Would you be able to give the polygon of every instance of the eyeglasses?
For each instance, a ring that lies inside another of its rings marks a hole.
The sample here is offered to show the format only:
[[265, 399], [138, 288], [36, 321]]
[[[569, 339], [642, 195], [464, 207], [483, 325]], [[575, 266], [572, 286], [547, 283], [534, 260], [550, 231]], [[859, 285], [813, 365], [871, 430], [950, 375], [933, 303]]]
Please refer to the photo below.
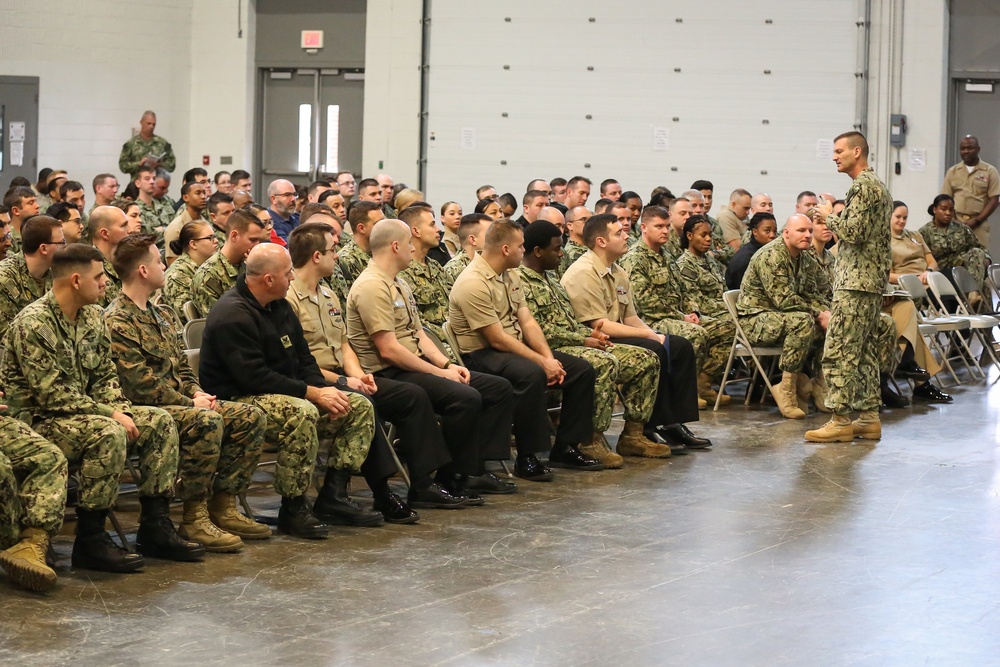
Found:
[[67, 242], [65, 238], [63, 240], [59, 241], [53, 241], [47, 242], [44, 244], [53, 245], [67, 245]]
[[337, 246], [333, 246], [335, 247], [325, 249], [325, 250], [319, 252], [324, 255], [329, 253], [336, 252], [337, 248]]
[[7, 242], [12, 240], [12, 236], [11, 232], [8, 231], [7, 233], [2, 236], [0, 236], [0, 242]]
[[280, 197], [293, 197], [297, 196], [295, 192], [291, 192], [289, 193], [277, 193], [273, 196]]
[[217, 240], [215, 235], [214, 234], [206, 236], [200, 237], [199, 237], [192, 239], [195, 241], [199, 241], [212, 239], [213, 240]]

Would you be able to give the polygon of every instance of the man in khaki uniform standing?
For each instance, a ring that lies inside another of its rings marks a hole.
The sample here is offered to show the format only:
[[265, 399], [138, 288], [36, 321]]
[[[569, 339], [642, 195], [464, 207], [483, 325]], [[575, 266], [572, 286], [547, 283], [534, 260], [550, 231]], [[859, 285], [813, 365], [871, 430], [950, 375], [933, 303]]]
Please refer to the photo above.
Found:
[[1000, 204], [1000, 178], [997, 168], [979, 159], [980, 147], [977, 137], [968, 134], [960, 141], [960, 154], [963, 161], [955, 165], [946, 172], [941, 192], [952, 196], [955, 201], [955, 216], [958, 221], [968, 226], [972, 229], [982, 245], [989, 250], [990, 225], [988, 219]]

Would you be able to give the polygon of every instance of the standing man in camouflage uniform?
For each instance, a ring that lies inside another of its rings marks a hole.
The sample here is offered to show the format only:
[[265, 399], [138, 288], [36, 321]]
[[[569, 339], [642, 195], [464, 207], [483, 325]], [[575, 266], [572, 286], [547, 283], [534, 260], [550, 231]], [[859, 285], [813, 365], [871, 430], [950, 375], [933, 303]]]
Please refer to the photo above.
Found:
[[180, 344], [180, 329], [169, 307], [151, 304], [148, 299], [164, 284], [164, 269], [153, 235], [138, 234], [127, 237], [115, 248], [114, 263], [123, 280], [122, 292], [112, 303], [106, 313], [112, 341], [112, 350], [124, 394], [131, 401], [159, 407], [173, 417], [179, 436], [178, 496], [184, 504], [180, 534], [214, 552], [235, 552], [243, 547], [242, 539], [262, 539], [271, 536], [270, 528], [246, 517], [235, 508], [235, 497], [247, 489], [260, 456], [266, 422], [264, 413], [250, 405], [220, 400], [202, 390]]
[[46, 216], [35, 216], [27, 221], [23, 228], [23, 254], [13, 255], [0, 263], [0, 344], [10, 322], [24, 307], [42, 297], [51, 287], [51, 276], [50, 269], [54, 253], [66, 243], [61, 223], [56, 219]]
[[[861, 132], [847, 132], [835, 138], [833, 159], [841, 173], [847, 174], [854, 179], [845, 199], [847, 206], [840, 216], [832, 215], [832, 204], [825, 202], [814, 209], [814, 216], [825, 222], [840, 240], [838, 258], [835, 267], [834, 294], [823, 358], [823, 372], [829, 388], [825, 404], [835, 415], [823, 428], [806, 432], [806, 439], [815, 442], [848, 442], [855, 438], [878, 440], [881, 436], [878, 355], [876, 347], [876, 335], [882, 296], [891, 266], [890, 235], [889, 221], [892, 211], [892, 199], [885, 186], [867, 164], [868, 144]], [[852, 423], [849, 415], [855, 410], [861, 411], [859, 419]]]
[[[643, 426], [652, 416], [660, 374], [659, 363], [655, 353], [636, 346], [611, 344], [600, 328], [588, 328], [577, 321], [566, 292], [553, 273], [559, 266], [563, 254], [561, 233], [555, 225], [546, 221], [536, 221], [525, 228], [525, 253], [521, 266], [514, 270], [521, 280], [525, 300], [551, 349], [585, 359], [596, 370], [594, 433], [592, 442], [580, 446], [580, 451], [591, 458], [599, 460], [608, 468], [620, 468], [623, 463], [622, 454], [666, 459], [672, 453], [669, 447], [653, 442], [643, 435]], [[604, 433], [610, 426], [613, 408], [617, 399], [615, 387], [621, 385], [625, 415], [625, 427], [617, 442], [617, 454], [604, 446]]]
[[105, 273], [108, 279], [105, 289], [98, 302], [101, 307], [106, 307], [120, 292], [122, 282], [114, 269], [111, 259], [119, 242], [128, 235], [128, 219], [123, 210], [113, 206], [96, 208], [90, 218], [89, 227], [90, 235], [94, 246], [101, 254]]
[[353, 235], [351, 241], [347, 243], [338, 255], [338, 262], [349, 287], [365, 268], [371, 257], [368, 238], [372, 230], [379, 221], [385, 219], [380, 204], [368, 201], [355, 201], [350, 206], [348, 212], [348, 219]]
[[0, 550], [0, 565], [14, 582], [27, 589], [41, 592], [53, 589], [57, 580], [56, 572], [46, 563], [46, 554], [51, 540], [58, 532], [62, 524], [65, 507], [67, 484], [67, 461], [60, 449], [40, 436], [20, 421], [0, 414]]
[[[282, 498], [278, 519], [279, 528], [296, 537], [319, 540], [328, 536], [328, 527], [319, 521], [305, 498], [317, 457], [320, 435], [333, 438], [328, 467], [341, 471], [359, 471], [369, 453], [375, 427], [373, 405], [360, 393], [347, 393], [328, 385], [311, 354], [298, 319], [285, 298], [294, 273], [287, 249], [270, 243], [254, 247], [246, 259], [246, 273], [237, 277], [235, 288], [226, 292], [208, 315], [201, 351], [200, 381], [205, 390], [223, 400], [236, 400], [256, 406], [267, 415], [266, 441], [279, 448], [274, 486]], [[335, 513], [345, 522], [360, 525], [380, 525], [382, 514], [361, 508], [337, 490], [324, 484], [316, 501], [325, 513]]]
[[147, 110], [143, 114], [140, 121], [140, 132], [127, 141], [122, 148], [119, 160], [119, 167], [122, 172], [128, 174], [134, 178], [140, 166], [148, 166], [154, 169], [162, 168], [168, 172], [173, 172], [176, 167], [176, 159], [171, 146], [165, 139], [153, 133], [157, 124], [155, 112]]
[[476, 255], [484, 247], [486, 231], [492, 222], [492, 218], [484, 214], [472, 213], [462, 216], [457, 232], [461, 247], [461, 252], [457, 253], [444, 267], [444, 276], [447, 281], [446, 287], [450, 291], [451, 287]]
[[185, 541], [178, 535], [169, 517], [169, 499], [173, 492], [178, 460], [178, 435], [169, 414], [156, 408], [132, 405], [122, 393], [111, 356], [110, 336], [102, 309], [96, 306], [106, 283], [100, 253], [90, 245], [72, 244], [56, 252], [52, 267], [53, 287], [45, 296], [23, 309], [10, 325], [0, 380], [7, 391], [11, 415], [33, 426], [34, 430], [60, 448], [69, 460], [80, 465], [81, 488], [73, 566], [122, 573], [142, 568], [144, 559], [115, 545], [104, 530], [108, 511], [117, 497], [120, 473], [130, 452], [138, 457], [138, 489], [142, 509], [137, 537], [138, 552], [149, 557], [185, 561], [199, 560], [206, 551], [201, 545]]
[[213, 306], [224, 293], [235, 285], [250, 251], [266, 238], [264, 223], [252, 213], [242, 209], [234, 212], [230, 217], [228, 223], [229, 232], [225, 243], [218, 251], [199, 266], [194, 275], [191, 285], [192, 301], [202, 317], [207, 317]]

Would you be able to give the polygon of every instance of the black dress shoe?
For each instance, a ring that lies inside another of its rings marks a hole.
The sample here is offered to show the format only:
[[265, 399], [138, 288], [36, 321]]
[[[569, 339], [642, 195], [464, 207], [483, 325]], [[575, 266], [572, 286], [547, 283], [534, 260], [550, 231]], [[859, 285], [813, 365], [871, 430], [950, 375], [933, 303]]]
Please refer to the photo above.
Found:
[[883, 385], [880, 390], [882, 403], [885, 408], [904, 408], [909, 405], [909, 401], [904, 397], [896, 393], [892, 388], [887, 385]]
[[697, 437], [683, 424], [671, 424], [657, 429], [658, 433], [669, 443], [677, 443], [682, 444], [688, 449], [706, 449], [712, 447], [713, 443], [709, 439]]
[[467, 481], [467, 485], [468, 489], [483, 494], [495, 494], [499, 495], [516, 493], [517, 489], [516, 484], [503, 479], [491, 472], [487, 472], [479, 476], [470, 476]]
[[914, 360], [909, 362], [901, 362], [896, 369], [896, 374], [906, 378], [918, 381], [922, 381], [929, 380], [930, 376], [928, 371], [918, 366]]
[[480, 495], [469, 489], [467, 485], [468, 476], [460, 476], [447, 483], [441, 484], [450, 494], [456, 497], [465, 499], [465, 506], [469, 507], [476, 506], [481, 506], [486, 503], [485, 499]]
[[418, 491], [410, 489], [408, 501], [410, 506], [416, 508], [445, 509], [457, 509], [465, 507], [468, 503], [468, 499], [464, 497], [457, 497], [453, 495], [447, 490], [436, 483], [432, 483], [428, 488]]
[[919, 397], [930, 402], [949, 403], [953, 402], [953, 397], [945, 393], [928, 381], [926, 383], [916, 386], [913, 391], [913, 397]]
[[580, 470], [599, 470], [604, 469], [604, 465], [598, 460], [590, 458], [585, 455], [574, 445], [566, 445], [568, 446], [552, 448], [549, 458], [549, 465], [553, 467]]
[[554, 476], [552, 471], [541, 463], [534, 454], [520, 455], [516, 458], [514, 469], [515, 476], [530, 481], [551, 481]]
[[643, 434], [649, 440], [658, 444], [665, 444], [671, 449], [671, 456], [684, 455], [689, 454], [688, 449], [683, 443], [677, 442], [669, 442], [654, 429], [648, 426], [644, 428]]
[[373, 504], [373, 510], [380, 512], [387, 523], [400, 524], [412, 524], [417, 522], [420, 518], [418, 513], [413, 510], [397, 495], [390, 492], [387, 497], [376, 500]]

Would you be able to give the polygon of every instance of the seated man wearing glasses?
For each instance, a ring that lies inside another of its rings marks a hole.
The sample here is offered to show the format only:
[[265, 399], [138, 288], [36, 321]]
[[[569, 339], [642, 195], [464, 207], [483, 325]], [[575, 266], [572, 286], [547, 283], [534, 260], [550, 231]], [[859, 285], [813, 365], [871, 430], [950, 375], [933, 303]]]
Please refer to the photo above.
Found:
[[272, 182], [268, 187], [267, 192], [270, 202], [268, 212], [273, 220], [275, 232], [281, 239], [287, 242], [288, 235], [299, 223], [299, 214], [295, 211], [296, 197], [296, 189], [292, 183], [283, 179], [279, 179]]
[[191, 298], [200, 313], [206, 317], [213, 306], [225, 292], [236, 284], [236, 279], [243, 269], [244, 262], [251, 249], [260, 243], [265, 236], [264, 223], [250, 212], [242, 209], [231, 214], [228, 223], [228, 237], [221, 249], [199, 266], [192, 281]]

